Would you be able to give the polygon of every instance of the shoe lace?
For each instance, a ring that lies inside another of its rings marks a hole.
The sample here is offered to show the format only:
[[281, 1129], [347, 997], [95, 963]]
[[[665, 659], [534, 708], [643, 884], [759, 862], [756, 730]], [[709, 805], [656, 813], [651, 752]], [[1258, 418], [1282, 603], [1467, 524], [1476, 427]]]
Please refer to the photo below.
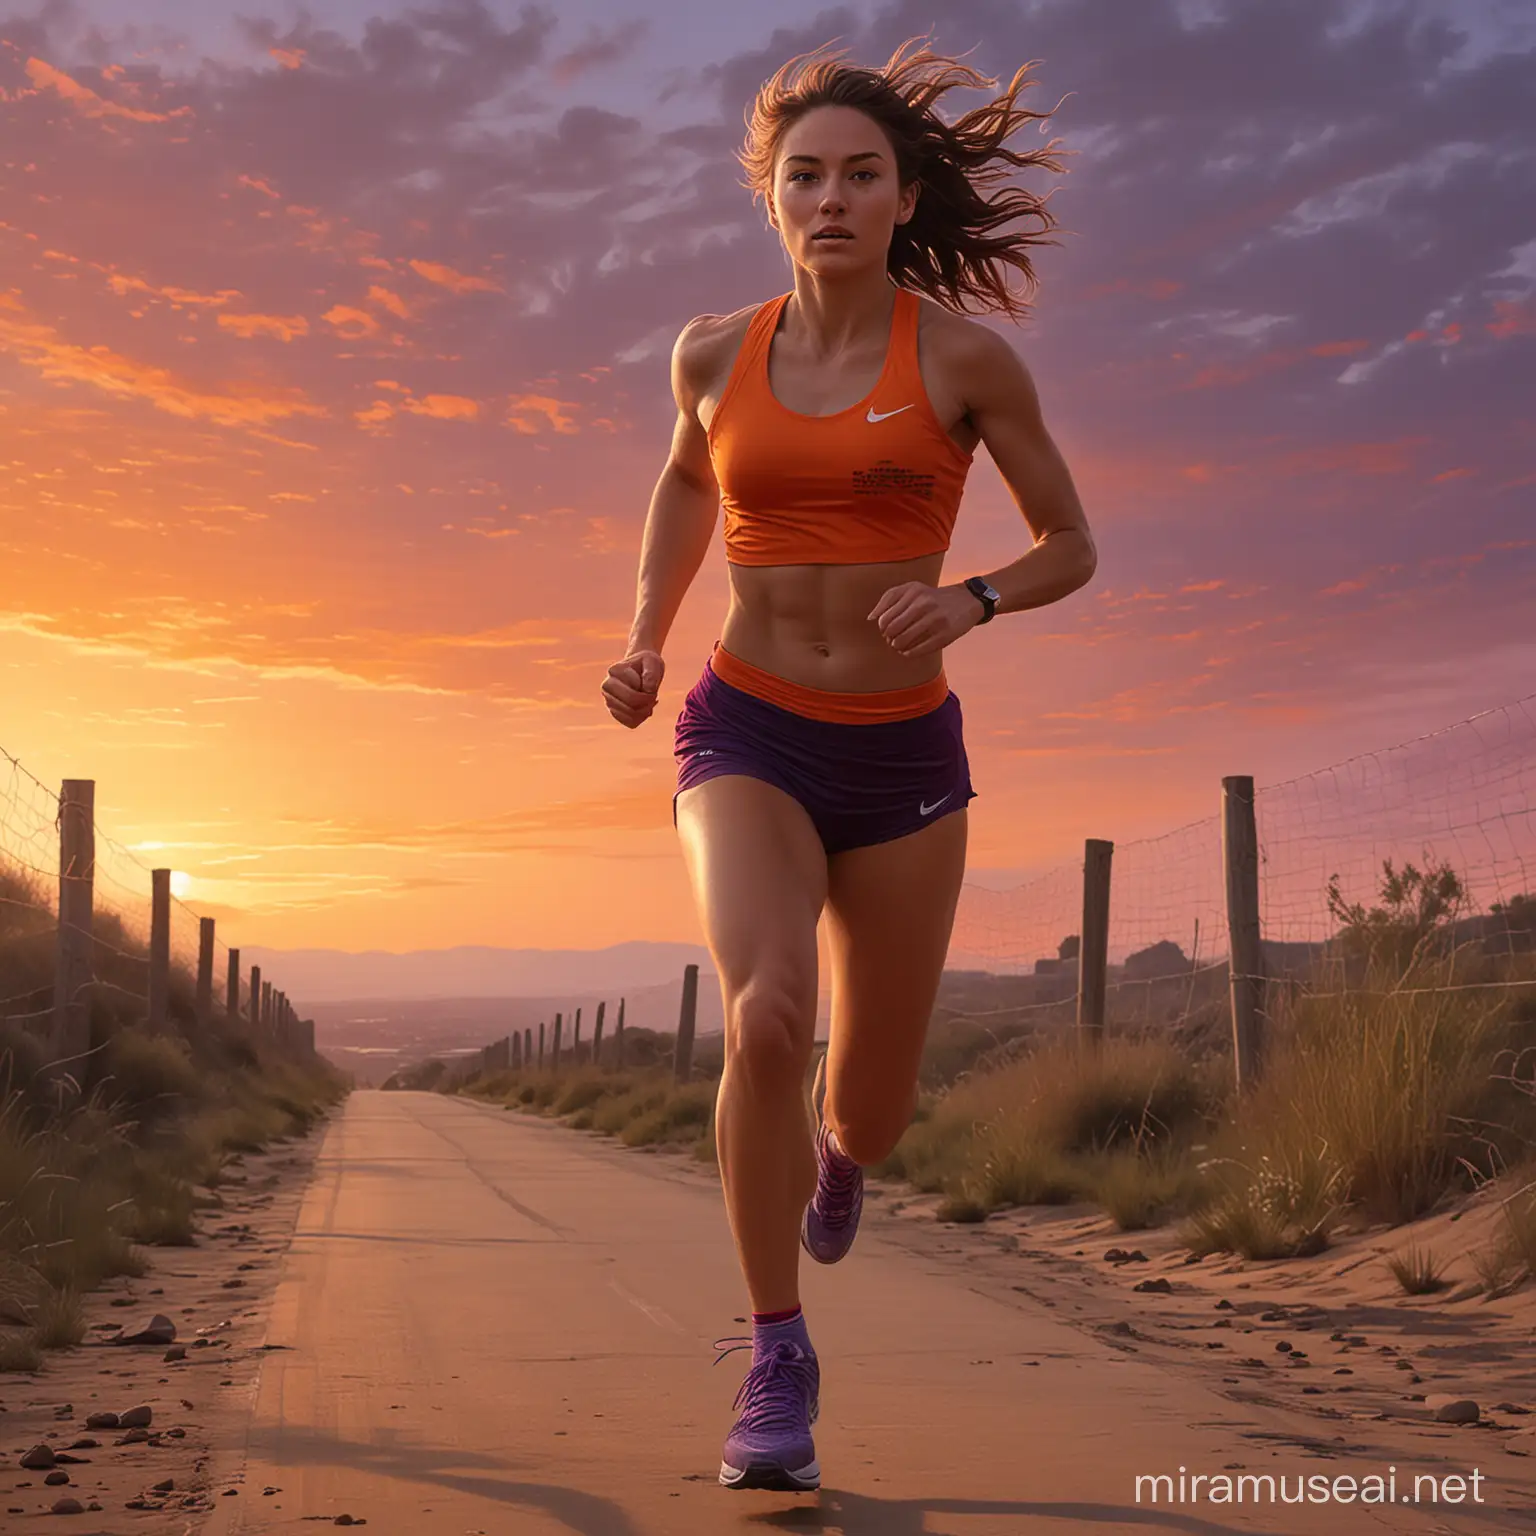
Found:
[[836, 1225], [850, 1220], [863, 1184], [863, 1168], [841, 1151], [826, 1133], [822, 1140], [817, 1186], [814, 1199], [817, 1213], [827, 1224]]
[[[742, 1409], [741, 1424], [755, 1429], [773, 1431], [792, 1431], [805, 1425], [806, 1407], [817, 1391], [817, 1364], [815, 1356], [794, 1340], [786, 1339], [766, 1345], [754, 1354], [751, 1366], [738, 1391], [732, 1407]], [[714, 1347], [718, 1350], [714, 1365], [738, 1349], [754, 1347], [752, 1338], [717, 1340]]]

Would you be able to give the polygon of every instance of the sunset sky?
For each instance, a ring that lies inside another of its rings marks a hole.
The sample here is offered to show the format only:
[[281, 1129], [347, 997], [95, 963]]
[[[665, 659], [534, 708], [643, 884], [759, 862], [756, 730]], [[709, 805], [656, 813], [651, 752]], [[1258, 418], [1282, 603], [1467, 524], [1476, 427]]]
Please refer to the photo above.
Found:
[[[1052, 204], [1067, 233], [1041, 256], [1037, 314], [1006, 332], [1030, 367], [1099, 541], [1097, 578], [1064, 603], [975, 630], [946, 654], [972, 757], [971, 880], [998, 888], [1075, 855], [1085, 836], [1134, 839], [1213, 813], [1221, 774], [1288, 777], [1531, 693], [1536, 661], [1531, 595], [1536, 531], [1536, 14], [1528, 4], [1017, 0], [771, 7], [702, 0], [567, 0], [555, 5], [172, 0], [0, 3], [0, 743], [45, 782], [94, 777], [100, 822], [143, 859], [185, 872], [180, 887], [230, 943], [405, 949], [466, 943], [557, 947], [700, 938], [670, 817], [672, 724], [720, 629], [727, 583], [719, 533], [668, 643], [661, 708], [638, 732], [612, 722], [598, 692], [628, 633], [642, 521], [671, 436], [668, 352], [689, 317], [759, 302], [791, 286], [785, 259], [733, 156], [753, 89], [788, 57], [838, 38], [870, 64], [916, 33], [996, 76], [1041, 59], [1029, 105], [1062, 103], [1051, 128], [1075, 154]], [[944, 579], [999, 567], [1026, 549], [1029, 532], [985, 452], [978, 452]]]

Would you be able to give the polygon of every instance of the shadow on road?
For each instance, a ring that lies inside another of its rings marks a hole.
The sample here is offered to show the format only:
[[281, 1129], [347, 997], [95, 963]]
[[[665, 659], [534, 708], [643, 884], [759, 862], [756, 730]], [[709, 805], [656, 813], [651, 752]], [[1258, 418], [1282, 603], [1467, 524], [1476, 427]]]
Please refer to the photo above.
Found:
[[[629, 1515], [611, 1500], [573, 1488], [546, 1483], [518, 1481], [499, 1474], [507, 1470], [506, 1462], [461, 1450], [449, 1452], [400, 1444], [362, 1444], [331, 1437], [285, 1430], [259, 1449], [278, 1467], [319, 1466], [347, 1466], [378, 1477], [439, 1488], [495, 1503], [541, 1511], [561, 1522], [577, 1536], [647, 1536]], [[374, 1511], [354, 1510], [372, 1519]], [[305, 1519], [324, 1512], [304, 1511]]]
[[815, 1504], [747, 1515], [747, 1523], [779, 1531], [827, 1533], [831, 1536], [929, 1536], [928, 1515], [1032, 1517], [1122, 1528], [1131, 1525], [1147, 1525], [1199, 1536], [1283, 1536], [1280, 1532], [1256, 1532], [1250, 1527], [1236, 1527], [1178, 1511], [1112, 1504], [974, 1499], [889, 1500], [823, 1487]]

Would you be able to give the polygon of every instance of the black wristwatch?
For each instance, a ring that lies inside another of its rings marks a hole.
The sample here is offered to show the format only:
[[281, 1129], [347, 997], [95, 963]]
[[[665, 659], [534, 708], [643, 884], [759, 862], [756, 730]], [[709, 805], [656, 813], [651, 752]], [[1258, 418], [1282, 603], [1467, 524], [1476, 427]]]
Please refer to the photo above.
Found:
[[996, 605], [1000, 599], [1000, 594], [981, 577], [977, 576], [965, 580], [964, 585], [982, 604], [985, 613], [979, 623], [985, 623], [991, 620], [994, 615]]

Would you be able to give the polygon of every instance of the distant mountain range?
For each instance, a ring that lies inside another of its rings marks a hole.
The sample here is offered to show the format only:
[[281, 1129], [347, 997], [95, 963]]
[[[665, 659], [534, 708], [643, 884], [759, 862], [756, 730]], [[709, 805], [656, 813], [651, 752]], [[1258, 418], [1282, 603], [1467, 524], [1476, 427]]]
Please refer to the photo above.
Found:
[[300, 1007], [323, 1002], [371, 1000], [404, 1001], [457, 998], [613, 998], [626, 990], [680, 983], [686, 964], [699, 964], [701, 992], [707, 975], [710, 986], [717, 986], [709, 951], [700, 945], [635, 941], [593, 950], [512, 949], [477, 945], [407, 952], [248, 948], [242, 951], [242, 967], [257, 963]]
[[[242, 949], [242, 968], [255, 964], [303, 1010], [314, 1004], [373, 1000], [397, 1002], [471, 998], [570, 999], [573, 1004], [608, 997], [615, 1003], [620, 993], [680, 985], [685, 966], [692, 963], [700, 966], [700, 1007], [707, 992], [719, 993], [711, 955], [702, 944], [633, 941], [598, 949], [518, 949], [476, 945], [398, 953], [383, 951], [352, 952], [328, 949], [273, 949], [256, 946]], [[949, 969], [969, 969], [975, 964], [962, 955], [950, 954]], [[823, 967], [820, 991], [827, 997], [828, 977]]]

